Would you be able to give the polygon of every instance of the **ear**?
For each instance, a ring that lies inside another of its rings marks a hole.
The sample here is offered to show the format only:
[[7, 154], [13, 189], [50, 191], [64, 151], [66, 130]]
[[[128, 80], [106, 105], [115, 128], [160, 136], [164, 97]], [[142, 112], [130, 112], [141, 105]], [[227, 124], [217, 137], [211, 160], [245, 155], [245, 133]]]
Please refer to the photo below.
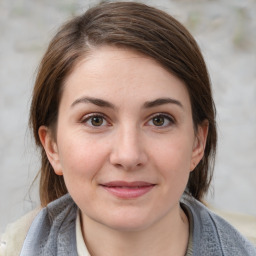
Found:
[[52, 133], [49, 129], [49, 128], [45, 126], [41, 126], [38, 131], [38, 132], [40, 139], [41, 142], [47, 155], [47, 157], [52, 166], [54, 170], [57, 175], [63, 175], [60, 161], [57, 144], [55, 140], [52, 135]]
[[198, 125], [197, 132], [194, 142], [192, 156], [191, 161], [190, 170], [193, 171], [203, 157], [204, 155], [204, 151], [207, 139], [209, 124], [207, 120], [206, 120], [201, 123], [203, 124]]

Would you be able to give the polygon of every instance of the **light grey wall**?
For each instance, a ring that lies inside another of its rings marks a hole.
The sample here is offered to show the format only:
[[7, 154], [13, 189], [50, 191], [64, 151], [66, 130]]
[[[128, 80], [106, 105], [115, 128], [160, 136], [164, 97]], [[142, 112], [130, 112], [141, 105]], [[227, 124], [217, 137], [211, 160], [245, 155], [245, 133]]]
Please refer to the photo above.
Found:
[[[214, 197], [209, 197], [208, 202], [221, 209], [256, 215], [256, 86], [256, 0], [193, 0], [157, 1], [140, 1], [152, 4], [169, 12], [188, 27], [197, 40], [205, 57], [212, 80], [214, 95], [218, 111], [219, 143], [214, 183]], [[49, 40], [61, 23], [73, 15], [80, 13], [95, 1], [69, 0], [43, 0], [1, 0], [0, 5], [0, 196], [0, 232], [5, 225], [25, 213], [37, 204], [37, 184], [32, 188], [30, 195], [35, 203], [31, 204], [28, 192], [31, 183], [38, 170], [38, 160], [37, 153], [31, 141], [31, 137], [27, 126], [30, 97], [37, 66]]]

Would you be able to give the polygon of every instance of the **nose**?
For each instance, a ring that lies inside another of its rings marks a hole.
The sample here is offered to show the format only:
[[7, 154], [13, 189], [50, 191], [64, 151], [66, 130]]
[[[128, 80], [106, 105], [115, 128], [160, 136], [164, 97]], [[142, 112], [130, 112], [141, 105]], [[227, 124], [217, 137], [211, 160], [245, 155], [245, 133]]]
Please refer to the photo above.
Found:
[[129, 127], [118, 130], [116, 134], [113, 144], [112, 151], [110, 155], [110, 163], [120, 169], [127, 170], [133, 170], [146, 164], [147, 160], [148, 160], [147, 155], [145, 150], [145, 146], [139, 132], [137, 128], [127, 128]]

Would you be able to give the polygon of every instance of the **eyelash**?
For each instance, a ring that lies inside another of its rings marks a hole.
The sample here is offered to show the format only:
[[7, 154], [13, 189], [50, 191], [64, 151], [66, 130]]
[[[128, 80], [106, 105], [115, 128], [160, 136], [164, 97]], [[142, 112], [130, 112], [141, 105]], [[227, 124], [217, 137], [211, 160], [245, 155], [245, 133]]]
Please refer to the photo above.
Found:
[[[175, 120], [171, 115], [163, 113], [158, 113], [151, 116], [150, 117], [149, 121], [146, 122], [147, 125], [159, 128], [159, 129], [164, 128], [165, 128], [174, 124], [175, 124]], [[85, 115], [81, 121], [81, 123], [86, 124], [91, 127], [98, 128], [102, 127], [103, 126], [111, 126], [110, 122], [108, 121], [106, 116], [104, 114], [100, 113], [92, 113], [92, 114]], [[92, 122], [94, 117], [102, 119], [103, 125], [102, 124], [98, 125], [93, 125]], [[163, 125], [157, 125], [153, 123], [154, 122], [154, 118], [161, 118], [165, 119], [162, 121], [164, 121]], [[91, 121], [91, 124], [88, 124], [89, 121]], [[151, 121], [152, 123], [153, 124], [149, 124]], [[167, 119], [167, 124], [165, 124], [166, 122]], [[104, 123], [105, 121], [105, 125]]]
[[[157, 113], [150, 117], [150, 119], [147, 123], [147, 124], [151, 122], [153, 122], [154, 118], [164, 118], [164, 123], [163, 125], [159, 125], [151, 124], [153, 126], [159, 128], [159, 129], [168, 127], [175, 124], [176, 123], [174, 118], [171, 115], [163, 113]], [[166, 122], [167, 119], [167, 124], [165, 124]]]
[[[102, 127], [103, 126], [110, 126], [110, 124], [107, 120], [107, 118], [104, 114], [98, 113], [91, 113], [93, 114], [89, 114], [83, 117], [83, 120], [82, 118], [81, 123], [86, 124], [91, 127], [98, 128]], [[91, 119], [91, 123], [94, 117], [97, 118], [102, 118], [104, 123], [105, 122], [107, 123], [104, 125], [99, 125], [99, 126], [91, 124], [88, 124], [88, 123]]]

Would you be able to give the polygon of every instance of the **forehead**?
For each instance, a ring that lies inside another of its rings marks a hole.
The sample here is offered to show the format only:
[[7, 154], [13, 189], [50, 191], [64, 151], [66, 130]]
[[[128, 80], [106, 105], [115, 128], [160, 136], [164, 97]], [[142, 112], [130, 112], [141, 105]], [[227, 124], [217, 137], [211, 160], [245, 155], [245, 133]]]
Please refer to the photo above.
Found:
[[189, 102], [189, 98], [185, 84], [178, 78], [165, 69], [155, 60], [145, 55], [141, 54], [129, 49], [118, 48], [106, 46], [105, 47], [97, 48], [91, 51], [89, 55], [79, 62], [67, 78], [64, 87], [64, 93], [63, 97], [67, 97], [71, 99], [83, 94], [94, 97], [106, 97], [110, 100], [116, 100], [116, 97], [124, 99], [129, 99], [134, 101], [139, 98], [145, 101], [152, 100], [148, 98], [156, 98], [168, 95], [177, 97]]

